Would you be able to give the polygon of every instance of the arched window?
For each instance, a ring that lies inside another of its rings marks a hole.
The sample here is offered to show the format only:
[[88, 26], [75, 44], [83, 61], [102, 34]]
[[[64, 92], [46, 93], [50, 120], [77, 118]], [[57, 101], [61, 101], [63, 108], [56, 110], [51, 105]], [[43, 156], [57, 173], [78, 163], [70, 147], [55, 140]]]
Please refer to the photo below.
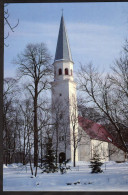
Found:
[[59, 75], [62, 75], [62, 69], [59, 69]]
[[72, 68], [71, 70], [71, 77], [72, 75]]
[[68, 68], [65, 68], [65, 75], [68, 75]]
[[59, 163], [63, 163], [66, 159], [66, 154], [62, 152], [59, 154]]

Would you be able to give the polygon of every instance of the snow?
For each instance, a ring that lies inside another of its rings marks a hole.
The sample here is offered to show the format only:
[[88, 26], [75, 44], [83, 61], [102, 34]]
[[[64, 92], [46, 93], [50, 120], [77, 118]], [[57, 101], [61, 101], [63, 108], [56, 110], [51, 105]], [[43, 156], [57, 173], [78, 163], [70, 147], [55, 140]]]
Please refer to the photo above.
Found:
[[112, 140], [109, 136], [108, 138], [112, 143]]
[[76, 167], [72, 167], [72, 163], [67, 164], [71, 166], [71, 170], [68, 170], [67, 173], [62, 175], [60, 172], [54, 173], [48, 173], [50, 174], [44, 173], [42, 174], [40, 169], [38, 169], [38, 172], [37, 177], [31, 177], [31, 174], [29, 166], [30, 165], [24, 166], [21, 164], [12, 164], [7, 166], [3, 164], [3, 190], [6, 191], [128, 191], [128, 162], [122, 163], [118, 163], [110, 161], [103, 164], [102, 167], [103, 173], [93, 174], [90, 173], [90, 168], [88, 167], [89, 163], [87, 162], [77, 162], [77, 163]]

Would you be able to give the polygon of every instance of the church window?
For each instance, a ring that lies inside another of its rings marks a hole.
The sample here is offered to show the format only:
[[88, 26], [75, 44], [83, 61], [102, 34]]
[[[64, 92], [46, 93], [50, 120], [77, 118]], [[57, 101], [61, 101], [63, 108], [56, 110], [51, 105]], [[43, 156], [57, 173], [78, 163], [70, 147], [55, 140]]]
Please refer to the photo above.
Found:
[[62, 75], [62, 69], [59, 69], [59, 75]]
[[68, 75], [68, 68], [65, 68], [65, 75]]

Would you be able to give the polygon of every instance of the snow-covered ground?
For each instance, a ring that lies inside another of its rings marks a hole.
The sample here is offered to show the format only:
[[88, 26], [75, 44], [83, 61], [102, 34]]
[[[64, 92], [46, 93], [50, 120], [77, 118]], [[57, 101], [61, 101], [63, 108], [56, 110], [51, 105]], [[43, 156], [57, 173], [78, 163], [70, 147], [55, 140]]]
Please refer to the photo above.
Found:
[[124, 163], [107, 162], [104, 164], [102, 166], [103, 173], [95, 174], [91, 174], [90, 172], [90, 168], [88, 167], [88, 163], [84, 162], [77, 162], [77, 167], [75, 168], [71, 167], [71, 169], [67, 173], [62, 175], [60, 172], [54, 173], [48, 173], [50, 174], [44, 173], [42, 174], [40, 169], [38, 169], [38, 172], [37, 177], [32, 178], [31, 175], [30, 170], [28, 165], [27, 169], [20, 164], [16, 164], [8, 165], [7, 168], [4, 164], [3, 169], [3, 190], [6, 191], [128, 191], [128, 162]]

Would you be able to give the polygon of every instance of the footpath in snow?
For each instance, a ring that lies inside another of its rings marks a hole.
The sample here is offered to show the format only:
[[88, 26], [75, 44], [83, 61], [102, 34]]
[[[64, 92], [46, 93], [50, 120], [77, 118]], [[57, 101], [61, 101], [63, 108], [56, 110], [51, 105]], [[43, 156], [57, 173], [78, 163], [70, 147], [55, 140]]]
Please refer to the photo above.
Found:
[[89, 164], [85, 162], [77, 162], [77, 166], [76, 167], [72, 167], [71, 163], [71, 170], [68, 170], [67, 173], [62, 175], [60, 172], [54, 173], [48, 173], [50, 174], [44, 173], [42, 174], [40, 169], [38, 169], [38, 172], [37, 177], [31, 177], [31, 174], [29, 166], [23, 166], [20, 164], [12, 164], [7, 166], [3, 165], [3, 190], [6, 191], [128, 191], [128, 162], [123, 163], [107, 162], [104, 164], [102, 166], [103, 173], [93, 174], [89, 173], [92, 172], [88, 166]]

